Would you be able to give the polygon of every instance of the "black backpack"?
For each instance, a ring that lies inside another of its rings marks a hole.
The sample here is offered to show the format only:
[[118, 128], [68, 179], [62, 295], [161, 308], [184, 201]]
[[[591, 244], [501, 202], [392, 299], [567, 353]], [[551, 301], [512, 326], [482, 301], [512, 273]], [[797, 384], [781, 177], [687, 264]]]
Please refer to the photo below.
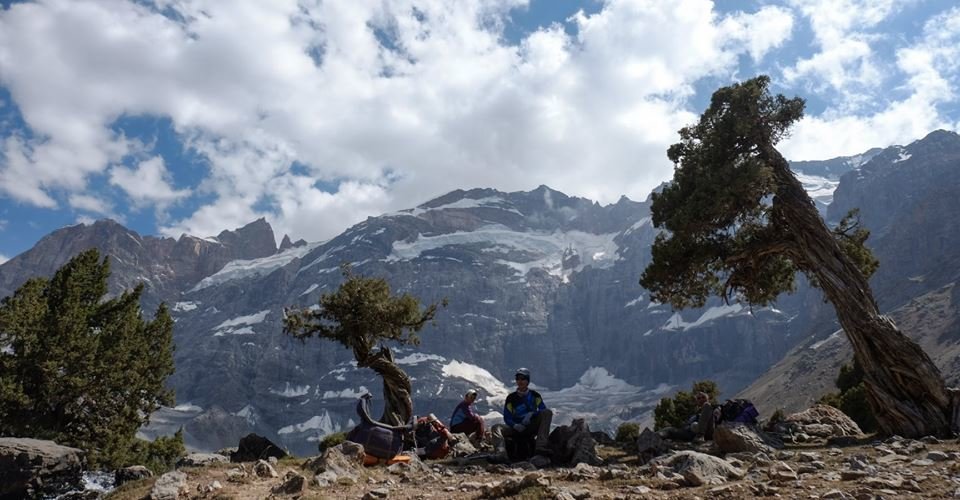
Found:
[[759, 414], [752, 402], [745, 399], [734, 399], [732, 400], [727, 400], [720, 406], [720, 421], [748, 423], [756, 425]]

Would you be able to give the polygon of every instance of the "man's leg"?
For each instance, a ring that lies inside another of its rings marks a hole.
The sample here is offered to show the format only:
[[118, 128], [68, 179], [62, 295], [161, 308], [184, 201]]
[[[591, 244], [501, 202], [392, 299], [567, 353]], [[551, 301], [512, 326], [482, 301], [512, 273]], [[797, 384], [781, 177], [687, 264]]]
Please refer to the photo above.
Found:
[[531, 420], [531, 427], [536, 428], [536, 442], [535, 449], [538, 454], [550, 453], [551, 449], [549, 443], [549, 436], [553, 413], [551, 409], [545, 409]]
[[506, 440], [514, 438], [515, 432], [511, 427], [504, 424], [495, 424], [491, 430], [491, 435], [494, 447], [497, 452], [506, 453]]
[[712, 440], [715, 421], [714, 422], [713, 407], [709, 404], [705, 404], [701, 409], [698, 419], [697, 428], [697, 433], [703, 436], [705, 440]]

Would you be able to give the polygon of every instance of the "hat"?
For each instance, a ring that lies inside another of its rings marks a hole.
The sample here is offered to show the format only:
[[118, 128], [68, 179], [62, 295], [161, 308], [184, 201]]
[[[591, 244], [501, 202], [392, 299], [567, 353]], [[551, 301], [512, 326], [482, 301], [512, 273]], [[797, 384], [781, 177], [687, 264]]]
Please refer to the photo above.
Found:
[[525, 380], [530, 380], [530, 371], [526, 368], [519, 368], [516, 372], [515, 377], [521, 377], [527, 379]]
[[478, 391], [475, 389], [469, 389], [464, 395], [464, 397], [465, 399], [471, 395], [478, 396]]

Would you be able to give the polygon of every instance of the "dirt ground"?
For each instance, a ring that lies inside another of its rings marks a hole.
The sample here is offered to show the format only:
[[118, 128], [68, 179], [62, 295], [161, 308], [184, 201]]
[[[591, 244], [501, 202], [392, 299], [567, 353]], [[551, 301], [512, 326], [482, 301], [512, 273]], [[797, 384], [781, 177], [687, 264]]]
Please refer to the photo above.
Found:
[[[363, 467], [355, 484], [333, 484], [321, 487], [313, 481], [313, 474], [300, 467], [306, 459], [286, 458], [276, 464], [277, 478], [259, 478], [252, 474], [240, 479], [227, 477], [238, 465], [225, 463], [204, 467], [180, 469], [188, 476], [189, 498], [228, 500], [276, 498], [335, 499], [387, 498], [396, 499], [473, 499], [497, 495], [496, 486], [511, 481], [518, 484], [527, 476], [526, 486], [500, 493], [499, 498], [625, 499], [630, 498], [680, 499], [787, 498], [807, 499], [828, 498], [951, 498], [960, 495], [960, 445], [951, 441], [924, 445], [924, 449], [910, 456], [898, 455], [892, 460], [882, 458], [890, 454], [885, 444], [876, 443], [840, 448], [810, 446], [789, 448], [768, 460], [731, 460], [747, 473], [743, 479], [719, 485], [679, 487], [675, 481], [665, 480], [647, 467], [640, 467], [635, 456], [615, 447], [599, 447], [604, 464], [592, 470], [594, 474], [575, 474], [573, 468], [549, 467], [538, 470], [500, 465], [466, 465], [452, 460], [427, 463], [428, 471], [392, 471], [383, 466]], [[107, 497], [113, 500], [143, 499], [149, 496], [155, 477], [122, 486]], [[298, 494], [271, 493], [290, 471], [306, 476], [306, 487]], [[841, 471], [849, 471], [851, 460], [866, 464], [866, 474], [856, 477], [841, 476]], [[797, 479], [777, 477], [773, 471], [784, 466], [796, 472]], [[933, 451], [940, 451], [948, 457], [935, 462], [925, 458]], [[811, 452], [816, 455], [819, 469], [804, 466]], [[223, 488], [204, 492], [216, 480]], [[248, 471], [253, 464], [244, 464]]]

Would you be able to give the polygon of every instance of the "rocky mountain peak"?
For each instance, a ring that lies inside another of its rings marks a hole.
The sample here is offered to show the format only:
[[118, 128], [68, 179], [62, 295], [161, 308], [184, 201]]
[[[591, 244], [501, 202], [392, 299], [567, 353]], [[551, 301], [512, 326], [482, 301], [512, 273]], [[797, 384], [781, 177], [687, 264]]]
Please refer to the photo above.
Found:
[[233, 231], [224, 230], [217, 236], [217, 240], [226, 245], [236, 247], [239, 258], [248, 260], [274, 255], [277, 251], [275, 236], [271, 225], [262, 217], [244, 226]]

